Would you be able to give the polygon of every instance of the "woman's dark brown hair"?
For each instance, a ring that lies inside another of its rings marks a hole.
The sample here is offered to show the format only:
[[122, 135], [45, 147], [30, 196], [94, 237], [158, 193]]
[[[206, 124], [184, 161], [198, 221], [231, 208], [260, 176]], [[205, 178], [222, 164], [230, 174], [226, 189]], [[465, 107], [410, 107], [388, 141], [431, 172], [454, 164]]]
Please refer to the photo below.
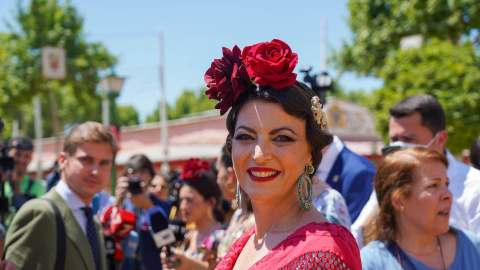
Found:
[[227, 119], [227, 128], [229, 133], [226, 142], [227, 148], [231, 153], [233, 136], [238, 115], [242, 108], [248, 103], [252, 101], [257, 100], [268, 102], [280, 105], [286, 113], [305, 121], [306, 125], [306, 138], [311, 148], [312, 164], [316, 170], [322, 158], [322, 149], [333, 141], [333, 136], [322, 130], [320, 125], [315, 120], [311, 108], [312, 107], [311, 100], [315, 93], [307, 86], [300, 82], [296, 81], [295, 85], [289, 86], [283, 89], [277, 90], [267, 86], [252, 85], [251, 89], [242, 95], [233, 103], [232, 108], [228, 114]]
[[379, 205], [380, 211], [373, 222], [372, 226], [365, 227], [364, 240], [365, 244], [373, 240], [388, 241], [394, 239], [398, 232], [398, 228], [395, 214], [395, 210], [392, 201], [392, 196], [399, 196], [403, 198], [409, 198], [411, 195], [412, 186], [415, 180], [416, 173], [417, 169], [421, 168], [422, 164], [429, 161], [438, 161], [448, 167], [448, 162], [446, 156], [434, 150], [418, 147], [397, 151], [387, 156], [379, 163], [374, 185]]
[[213, 213], [214, 217], [218, 222], [223, 223], [224, 221], [224, 214], [220, 211], [218, 206], [220, 202], [221, 191], [216, 181], [216, 176], [211, 169], [208, 171], [200, 173], [200, 179], [198, 180], [185, 179], [181, 181], [182, 185], [187, 185], [195, 189], [205, 200], [209, 200], [211, 198], [215, 198], [216, 204], [213, 209]]

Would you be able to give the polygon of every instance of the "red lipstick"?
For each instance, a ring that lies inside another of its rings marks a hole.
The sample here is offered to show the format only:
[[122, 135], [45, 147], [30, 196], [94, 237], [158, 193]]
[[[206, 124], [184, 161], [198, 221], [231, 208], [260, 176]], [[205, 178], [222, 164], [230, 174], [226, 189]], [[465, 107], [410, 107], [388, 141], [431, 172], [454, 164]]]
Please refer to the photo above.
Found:
[[280, 173], [280, 171], [271, 168], [261, 167], [252, 167], [247, 170], [249, 176], [252, 181], [261, 182], [265, 182], [270, 181], [277, 177]]

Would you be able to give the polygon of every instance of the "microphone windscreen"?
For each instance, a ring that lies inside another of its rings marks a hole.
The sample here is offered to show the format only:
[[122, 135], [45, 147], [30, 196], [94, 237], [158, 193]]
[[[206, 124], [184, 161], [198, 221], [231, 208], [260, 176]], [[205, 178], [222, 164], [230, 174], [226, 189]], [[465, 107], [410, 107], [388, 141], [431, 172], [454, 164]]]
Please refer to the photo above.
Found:
[[136, 221], [135, 214], [131, 211], [119, 209], [117, 209], [117, 212], [113, 214], [113, 217], [110, 224], [111, 231], [112, 231], [114, 235], [120, 238], [124, 238], [128, 236], [130, 232], [131, 231], [135, 229], [136, 225]]
[[175, 243], [176, 239], [174, 233], [169, 229], [168, 224], [168, 220], [166, 214], [163, 212], [156, 212], [148, 216], [150, 223], [149, 229], [151, 233], [157, 247], [158, 248]]
[[169, 221], [169, 225], [168, 226], [170, 230], [172, 230], [175, 236], [177, 242], [183, 241], [185, 239], [185, 235], [187, 231], [186, 226], [186, 222], [182, 220], [178, 219], [174, 219]]

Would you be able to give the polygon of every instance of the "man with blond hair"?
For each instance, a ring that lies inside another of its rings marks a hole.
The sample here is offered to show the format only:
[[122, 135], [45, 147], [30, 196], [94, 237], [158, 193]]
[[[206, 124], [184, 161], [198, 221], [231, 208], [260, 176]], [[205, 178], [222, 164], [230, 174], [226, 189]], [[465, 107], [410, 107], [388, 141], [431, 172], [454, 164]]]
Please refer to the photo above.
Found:
[[63, 150], [58, 157], [58, 161], [61, 172], [61, 181], [40, 199], [31, 200], [24, 204], [18, 212], [12, 222], [7, 233], [5, 258], [11, 260], [21, 269], [41, 269], [102, 270], [106, 268], [105, 255], [102, 230], [100, 223], [93, 218], [92, 203], [94, 195], [106, 187], [109, 182], [112, 168], [117, 148], [115, 138], [108, 128], [96, 122], [85, 122], [73, 128], [66, 138], [64, 143]]

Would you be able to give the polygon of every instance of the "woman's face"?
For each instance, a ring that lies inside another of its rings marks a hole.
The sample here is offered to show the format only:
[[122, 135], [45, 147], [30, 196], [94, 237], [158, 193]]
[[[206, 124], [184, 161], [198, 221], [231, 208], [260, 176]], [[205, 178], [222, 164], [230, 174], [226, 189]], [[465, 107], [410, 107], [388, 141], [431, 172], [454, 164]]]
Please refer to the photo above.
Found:
[[188, 185], [183, 185], [180, 190], [179, 198], [180, 200], [180, 209], [181, 215], [183, 220], [188, 223], [192, 222], [197, 223], [202, 220], [212, 215], [212, 211], [213, 209], [210, 203], [195, 189]]
[[134, 176], [138, 177], [140, 180], [147, 184], [150, 182], [153, 177], [148, 169], [141, 168], [136, 170], [130, 169], [127, 170], [127, 176], [128, 178], [132, 178]]
[[229, 175], [227, 169], [223, 164], [221, 160], [222, 154], [221, 152], [217, 158], [216, 167], [217, 173], [217, 177], [216, 181], [222, 193], [224, 199], [229, 201], [235, 199], [236, 197], [236, 183], [233, 183], [233, 181], [229, 181]]
[[305, 166], [311, 163], [311, 150], [306, 138], [306, 126], [304, 121], [286, 113], [280, 105], [261, 101], [251, 101], [242, 108], [238, 115], [233, 138], [232, 151], [235, 172], [242, 187], [253, 201], [283, 201], [290, 196], [296, 200], [296, 186], [298, 179], [304, 172]]
[[150, 183], [149, 189], [150, 193], [151, 193], [158, 198], [164, 201], [168, 199], [168, 188], [169, 186], [163, 176], [159, 175], [155, 175], [151, 182]]
[[408, 227], [417, 231], [423, 231], [438, 234], [444, 233], [448, 231], [449, 227], [448, 223], [450, 215], [450, 211], [452, 204], [452, 194], [448, 188], [449, 182], [446, 171], [446, 167], [441, 161], [429, 161], [421, 163], [421, 167], [417, 169], [412, 187], [411, 197], [403, 200], [404, 212], [400, 212], [403, 225]]

